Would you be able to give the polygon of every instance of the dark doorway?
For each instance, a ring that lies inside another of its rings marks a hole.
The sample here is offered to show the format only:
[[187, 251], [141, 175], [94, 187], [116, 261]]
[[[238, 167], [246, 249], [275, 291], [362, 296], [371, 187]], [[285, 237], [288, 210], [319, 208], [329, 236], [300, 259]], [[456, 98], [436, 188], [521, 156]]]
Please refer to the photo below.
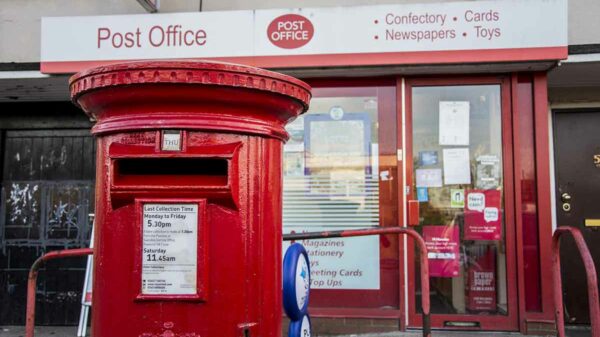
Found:
[[[599, 128], [600, 124], [600, 109], [588, 109], [584, 110], [557, 110], [553, 112], [556, 183], [556, 209], [558, 226], [573, 226], [582, 230], [585, 239], [595, 261], [596, 270], [600, 270], [600, 136]], [[573, 240], [569, 238], [563, 238], [561, 244], [562, 274], [566, 321], [573, 324], [589, 324], [590, 320], [585, 272], [583, 264]]]
[[[47, 129], [43, 130], [0, 130], [1, 187], [0, 202], [0, 325], [23, 325], [25, 316], [26, 283], [29, 268], [35, 259], [47, 251], [88, 246], [91, 226], [88, 214], [94, 211], [95, 142], [87, 129]], [[75, 325], [78, 319], [85, 266], [84, 258], [51, 262], [41, 272], [38, 281], [36, 324], [47, 325]]]

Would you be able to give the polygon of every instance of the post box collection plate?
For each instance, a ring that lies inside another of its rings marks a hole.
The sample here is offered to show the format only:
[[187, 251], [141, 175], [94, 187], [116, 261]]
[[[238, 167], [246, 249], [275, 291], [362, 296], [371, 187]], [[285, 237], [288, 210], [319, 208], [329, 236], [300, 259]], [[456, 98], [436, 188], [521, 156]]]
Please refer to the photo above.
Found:
[[198, 204], [170, 204], [144, 203], [143, 207], [142, 268], [142, 294], [162, 294], [177, 295], [196, 294], [197, 275], [197, 268], [198, 212]]
[[135, 198], [135, 205], [138, 233], [134, 245], [138, 251], [134, 258], [138, 259], [133, 275], [139, 282], [139, 288], [134, 291], [136, 300], [160, 300], [165, 301], [180, 300], [201, 301], [206, 299], [206, 290], [208, 286], [206, 278], [205, 263], [207, 256], [205, 243], [208, 232], [206, 221], [206, 199]]

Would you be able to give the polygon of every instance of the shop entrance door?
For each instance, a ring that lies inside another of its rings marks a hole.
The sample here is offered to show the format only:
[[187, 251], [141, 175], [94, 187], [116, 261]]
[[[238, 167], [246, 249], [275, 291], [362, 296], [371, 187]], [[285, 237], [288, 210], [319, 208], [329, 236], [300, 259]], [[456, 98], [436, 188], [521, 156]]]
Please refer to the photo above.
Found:
[[[589, 110], [564, 110], [554, 111], [554, 138], [556, 181], [556, 213], [558, 226], [573, 226], [581, 229], [596, 265], [596, 270], [600, 270], [600, 234], [598, 230], [600, 226], [600, 208], [598, 204], [600, 197], [600, 135], [597, 129], [600, 124], [600, 108]], [[589, 324], [590, 320], [585, 272], [581, 258], [573, 240], [569, 237], [561, 240], [562, 272], [564, 304], [567, 321], [572, 324]]]
[[[432, 327], [448, 329], [518, 330], [516, 291], [514, 215], [512, 209], [512, 149], [510, 97], [509, 81], [499, 77], [479, 78], [407, 80], [405, 93], [406, 153], [406, 171], [407, 199], [419, 201], [419, 225], [414, 227], [424, 238], [428, 245], [432, 315]], [[407, 278], [409, 327], [421, 327], [421, 296], [419, 276], [418, 253], [410, 241], [407, 247], [408, 274]]]

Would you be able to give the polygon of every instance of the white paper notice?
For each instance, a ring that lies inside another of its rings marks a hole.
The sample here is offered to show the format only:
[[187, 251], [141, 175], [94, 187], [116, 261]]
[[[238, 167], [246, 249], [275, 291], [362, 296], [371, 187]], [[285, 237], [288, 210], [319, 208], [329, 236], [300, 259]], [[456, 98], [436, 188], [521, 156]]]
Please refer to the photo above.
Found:
[[470, 107], [468, 101], [439, 101], [439, 145], [469, 145], [469, 113]]
[[441, 169], [416, 169], [416, 187], [442, 187], [442, 173]]
[[197, 250], [198, 204], [144, 204], [143, 208], [142, 287], [142, 294], [153, 295], [192, 295], [197, 293]]
[[444, 149], [443, 152], [444, 182], [446, 185], [463, 184], [470, 184], [471, 182], [470, 167], [469, 148], [453, 148], [451, 149]]

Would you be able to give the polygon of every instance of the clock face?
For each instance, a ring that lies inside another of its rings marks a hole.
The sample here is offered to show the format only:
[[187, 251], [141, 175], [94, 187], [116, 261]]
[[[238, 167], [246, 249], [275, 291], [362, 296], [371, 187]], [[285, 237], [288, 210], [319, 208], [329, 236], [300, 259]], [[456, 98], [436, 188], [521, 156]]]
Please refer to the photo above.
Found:
[[310, 337], [311, 335], [311, 327], [310, 322], [307, 315], [305, 315], [302, 321], [302, 323], [300, 333], [300, 337]]
[[295, 243], [288, 248], [285, 254], [283, 264], [283, 304], [286, 314], [291, 320], [301, 324], [302, 317], [306, 315], [308, 306], [310, 289], [310, 262], [305, 248], [301, 244]]
[[310, 320], [308, 315], [304, 315], [301, 319], [297, 321], [291, 321], [289, 327], [288, 333], [288, 337], [311, 337], [311, 325]]
[[302, 311], [307, 303], [310, 285], [310, 277], [308, 267], [308, 263], [304, 255], [300, 254], [297, 262], [296, 269], [295, 285], [296, 293], [296, 302], [299, 310]]

